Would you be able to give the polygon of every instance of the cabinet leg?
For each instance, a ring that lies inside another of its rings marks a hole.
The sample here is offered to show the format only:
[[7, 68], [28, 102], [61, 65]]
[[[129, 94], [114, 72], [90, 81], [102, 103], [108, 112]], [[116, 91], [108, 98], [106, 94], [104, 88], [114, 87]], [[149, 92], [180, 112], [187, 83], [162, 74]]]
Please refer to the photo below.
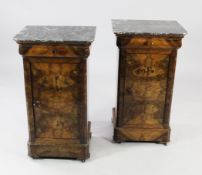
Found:
[[167, 142], [166, 142], [158, 141], [160, 142], [156, 142], [156, 144], [162, 144], [166, 146], [167, 146]]
[[114, 144], [115, 143], [121, 144], [123, 142], [119, 140], [114, 140]]
[[80, 161], [84, 163], [84, 162], [87, 160], [83, 159]]

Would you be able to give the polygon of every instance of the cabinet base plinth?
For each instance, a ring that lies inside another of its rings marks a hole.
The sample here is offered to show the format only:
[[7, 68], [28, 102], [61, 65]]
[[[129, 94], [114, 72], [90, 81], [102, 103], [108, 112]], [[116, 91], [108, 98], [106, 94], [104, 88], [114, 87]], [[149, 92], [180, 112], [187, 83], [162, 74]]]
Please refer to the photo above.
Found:
[[137, 128], [132, 128], [116, 127], [114, 130], [114, 138], [113, 136], [114, 141], [118, 143], [125, 142], [154, 142], [164, 144], [166, 145], [169, 141], [170, 139], [170, 128], [162, 129], [151, 128], [147, 129]]
[[33, 158], [35, 159], [42, 158], [62, 158], [73, 159], [77, 159], [83, 161], [83, 162], [90, 157], [89, 150], [89, 144], [77, 144], [59, 145], [40, 145], [33, 143], [28, 143], [28, 155]]

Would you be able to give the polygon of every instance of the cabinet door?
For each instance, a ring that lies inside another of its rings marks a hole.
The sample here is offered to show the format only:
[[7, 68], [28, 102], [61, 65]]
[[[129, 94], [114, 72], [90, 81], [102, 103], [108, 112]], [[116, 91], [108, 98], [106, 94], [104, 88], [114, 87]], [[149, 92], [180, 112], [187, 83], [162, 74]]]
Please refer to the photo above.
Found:
[[167, 80], [169, 61], [169, 55], [153, 54], [128, 54], [125, 59], [125, 77], [124, 96], [123, 101], [124, 99], [123, 115], [121, 118], [121, 125], [137, 125], [148, 128], [148, 127], [163, 128], [164, 110], [166, 94]]
[[35, 127], [35, 134], [37, 138], [42, 138], [65, 139], [78, 139], [79, 137], [79, 103], [79, 64], [73, 64], [61, 62], [32, 62], [31, 65], [32, 89], [33, 95], [34, 123]]

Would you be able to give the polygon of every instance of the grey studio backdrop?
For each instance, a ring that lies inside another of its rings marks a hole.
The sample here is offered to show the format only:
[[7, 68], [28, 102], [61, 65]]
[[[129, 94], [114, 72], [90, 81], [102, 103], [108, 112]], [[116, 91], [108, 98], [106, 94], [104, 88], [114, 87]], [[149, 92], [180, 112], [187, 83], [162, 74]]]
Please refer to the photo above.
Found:
[[[198, 0], [177, 1], [175, 0], [166, 1], [158, 0], [149, 1], [143, 0], [139, 1], [135, 0], [104, 0], [100, 1], [92, 0], [34, 0], [17, 0], [13, 1], [9, 0], [0, 0], [0, 95], [0, 174], [34, 174], [41, 175], [47, 173], [50, 175], [55, 174], [77, 174], [88, 175], [95, 174], [99, 175], [116, 174], [118, 175], [136, 173], [142, 175], [150, 173], [170, 175], [171, 174], [198, 175], [202, 173], [201, 166], [202, 158], [201, 154], [202, 138], [201, 134], [202, 132], [202, 61], [201, 57], [202, 23], [202, 1]], [[91, 54], [88, 60], [88, 117], [92, 122], [92, 129], [93, 135], [90, 148], [91, 158], [83, 164], [79, 161], [50, 159], [34, 160], [27, 156], [27, 148], [28, 130], [25, 97], [24, 92], [24, 83], [22, 59], [18, 52], [18, 45], [12, 40], [13, 36], [21, 30], [26, 25], [88, 25], [97, 26], [97, 30], [95, 40], [91, 47]], [[111, 124], [112, 109], [116, 104], [118, 60], [115, 37], [112, 31], [111, 19], [137, 19], [176, 20], [189, 32], [183, 40], [182, 48], [178, 50], [178, 55], [171, 118], [171, 141], [167, 147], [161, 145], [146, 143], [129, 143], [115, 144], [111, 142], [113, 132]]]

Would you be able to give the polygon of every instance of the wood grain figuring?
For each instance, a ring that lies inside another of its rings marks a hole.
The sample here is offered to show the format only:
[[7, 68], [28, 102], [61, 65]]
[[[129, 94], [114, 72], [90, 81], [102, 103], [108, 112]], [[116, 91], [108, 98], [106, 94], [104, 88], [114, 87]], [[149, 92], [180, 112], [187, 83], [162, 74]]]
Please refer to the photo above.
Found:
[[[162, 121], [163, 109], [165, 101], [165, 93], [167, 82], [165, 78], [167, 74], [168, 60], [169, 60], [167, 55], [149, 54], [136, 54], [134, 55], [127, 55], [126, 60], [126, 70], [125, 77], [126, 75], [125, 84], [125, 89], [124, 91], [125, 95], [124, 97], [125, 105], [131, 107], [124, 108], [124, 115], [122, 119], [124, 120], [124, 124], [140, 124], [138, 125], [148, 124], [152, 125], [153, 124], [158, 125], [156, 124], [162, 125]], [[135, 115], [131, 116], [131, 113]]]
[[157, 142], [166, 144], [170, 139], [170, 128], [169, 123], [172, 94], [175, 70], [175, 63], [177, 50], [181, 45], [181, 41], [182, 37], [153, 36], [135, 36], [133, 35], [129, 36], [122, 34], [117, 34], [117, 44], [119, 48], [119, 64], [118, 87], [117, 109], [113, 112], [114, 120], [113, 118], [114, 126], [114, 142], [131, 141], [136, 141]]
[[89, 48], [94, 39], [96, 28], [92, 26], [27, 26], [17, 34], [14, 39], [19, 45], [19, 52], [23, 57], [27, 111], [29, 131], [28, 152], [29, 156], [36, 158], [65, 158], [78, 159], [84, 161], [90, 157], [89, 148], [89, 141], [91, 137], [91, 124], [87, 118], [87, 58], [91, 52]]
[[[66, 44], [57, 46], [57, 44], [35, 45], [28, 44], [20, 44], [20, 52], [23, 56], [25, 79], [26, 94], [29, 126], [29, 140], [28, 144], [29, 150], [29, 155], [34, 158], [52, 157], [63, 158], [75, 158], [83, 161], [89, 157], [89, 140], [91, 136], [90, 127], [90, 122], [87, 122], [87, 88], [86, 59], [89, 54], [89, 44], [83, 45], [70, 45]], [[57, 52], [53, 53], [56, 48]]]
[[131, 128], [127, 127], [129, 128], [116, 128], [115, 133], [116, 135], [118, 132], [118, 136], [117, 134], [116, 138], [119, 142], [122, 141], [135, 141], [156, 142], [165, 143], [165, 140], [169, 141], [168, 138], [169, 138], [170, 130], [171, 129], [163, 129], [145, 128]]
[[119, 40], [117, 40], [117, 45], [118, 43], [119, 47], [125, 47], [142, 48], [159, 48], [170, 49], [174, 47], [179, 48], [181, 47], [181, 39], [179, 38], [160, 37], [142, 37], [137, 36], [133, 37], [125, 37]]
[[78, 138], [78, 109], [77, 105], [78, 95], [78, 81], [77, 83], [78, 75], [78, 65], [74, 64], [66, 64], [44, 63], [31, 63], [32, 74], [33, 94], [35, 108], [34, 109], [36, 125], [36, 136], [42, 138], [62, 138], [67, 139]]
[[89, 54], [89, 48], [88, 44], [87, 46], [80, 45], [76, 46], [72, 45], [60, 45], [62, 44], [56, 45], [52, 45], [54, 44], [48, 45], [32, 45], [26, 44], [28, 45], [20, 45], [20, 53], [24, 55], [25, 56], [50, 57], [87, 57]]

